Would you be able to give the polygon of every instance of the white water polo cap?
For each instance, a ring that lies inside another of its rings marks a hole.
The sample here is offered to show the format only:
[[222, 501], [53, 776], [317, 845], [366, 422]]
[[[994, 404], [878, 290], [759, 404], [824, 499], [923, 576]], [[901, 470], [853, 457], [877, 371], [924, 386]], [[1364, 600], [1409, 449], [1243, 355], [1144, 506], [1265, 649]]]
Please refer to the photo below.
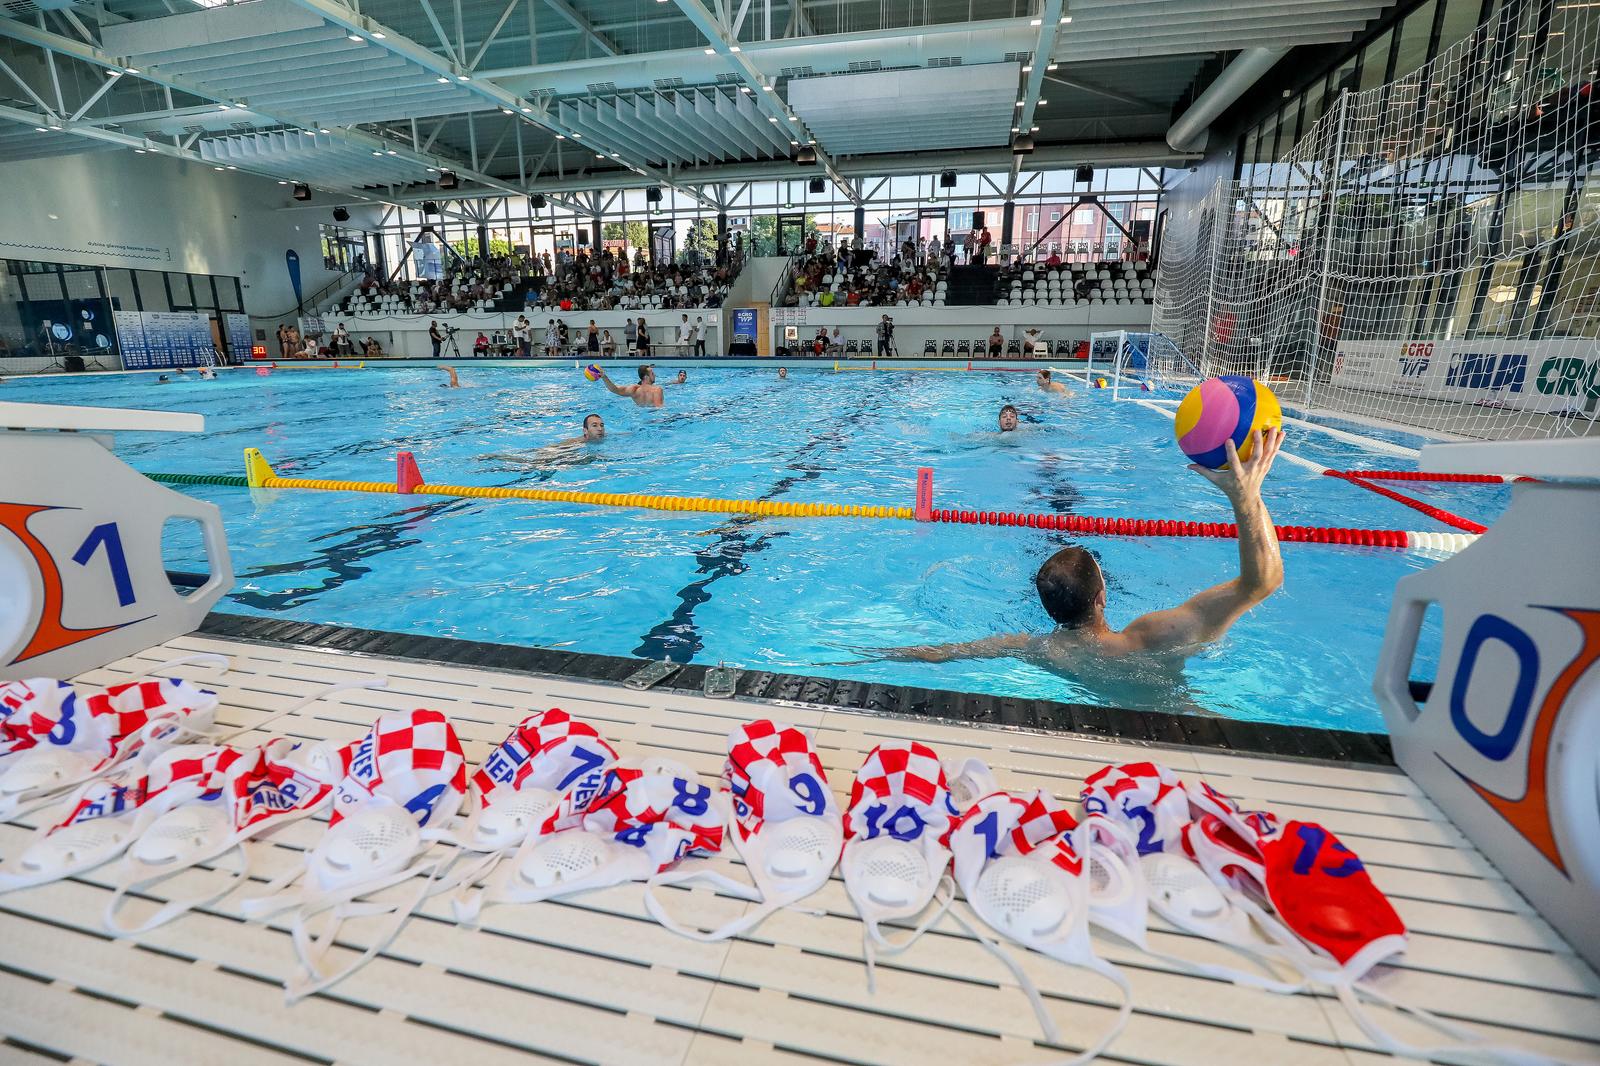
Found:
[[[1144, 762], [1104, 767], [1087, 778], [1081, 793], [1086, 826], [1096, 834], [1090, 877], [1091, 921], [1152, 955], [1176, 963], [1192, 971], [1246, 985], [1289, 994], [1303, 989], [1303, 981], [1280, 979], [1265, 960], [1294, 963], [1294, 945], [1263, 938], [1232, 893], [1219, 888], [1182, 850], [1183, 831], [1190, 819], [1190, 800], [1178, 775], [1160, 764]], [[1149, 942], [1146, 912], [1151, 909], [1178, 929], [1237, 949], [1260, 965], [1262, 973], [1199, 962], [1153, 950]]]
[[49, 679], [32, 679], [0, 684], [0, 822], [20, 815], [27, 806], [52, 798], [144, 751], [146, 764], [160, 749], [209, 735], [218, 701], [216, 694], [181, 679], [144, 679], [101, 689]]
[[[976, 916], [1000, 936], [1068, 964], [1095, 972], [1116, 984], [1122, 997], [1119, 1013], [1109, 1030], [1072, 1062], [1087, 1062], [1098, 1056], [1123, 1029], [1131, 1012], [1131, 989], [1124, 975], [1095, 955], [1089, 933], [1088, 849], [1093, 848], [1092, 837], [1057, 800], [1042, 791], [1026, 798], [1001, 791], [982, 798], [958, 820], [950, 835], [956, 881]], [[1058, 1039], [1056, 1028], [1025, 976], [1013, 966], [1048, 1037]]]
[[530, 835], [540, 835], [572, 827], [604, 792], [608, 772], [617, 762], [617, 752], [592, 726], [555, 707], [528, 716], [494, 749], [471, 778], [470, 812], [464, 829], [463, 846], [471, 850], [489, 852], [518, 848]]
[[[335, 748], [279, 738], [253, 749], [221, 746], [204, 750], [187, 788], [131, 842], [117, 873], [117, 886], [105, 913], [106, 925], [113, 932], [127, 936], [157, 927], [192, 909], [220, 899], [248, 877], [249, 865], [244, 842], [316, 812], [331, 798], [339, 764]], [[133, 926], [122, 925], [118, 914], [129, 892], [145, 894], [155, 884], [230, 852], [237, 852], [233, 879], [204, 896], [166, 902], [151, 915]]]
[[[333, 794], [329, 827], [300, 867], [267, 886], [267, 895], [241, 902], [246, 917], [262, 918], [293, 907], [292, 932], [301, 969], [285, 985], [290, 1003], [340, 981], [384, 949], [398, 934], [412, 910], [427, 896], [427, 886], [401, 902], [341, 907], [362, 896], [436, 870], [444, 860], [424, 856], [462, 802], [467, 786], [466, 763], [455, 729], [443, 713], [427, 709], [383, 713], [365, 736], [336, 752], [339, 774]], [[325, 971], [319, 966], [333, 944], [343, 920], [356, 914], [390, 916], [363, 955], [336, 971]], [[308, 919], [330, 908], [334, 913], [317, 938], [307, 933]]]
[[769, 915], [818, 891], [828, 880], [843, 848], [842, 817], [810, 739], [798, 728], [761, 719], [736, 728], [729, 734], [729, 753], [723, 771], [725, 797], [732, 807], [732, 840], [754, 880], [754, 889], [708, 870], [675, 870], [652, 879], [651, 885], [706, 880], [741, 898], [759, 900], [761, 905], [717, 929], [707, 932], [685, 927], [665, 913], [654, 893], [647, 888], [646, 907], [659, 922], [684, 935], [701, 940], [722, 940], [754, 927]]
[[[874, 955], [903, 951], [942, 914], [953, 896], [953, 886], [945, 877], [950, 861], [948, 834], [957, 814], [937, 753], [923, 744], [912, 742], [877, 746], [868, 754], [856, 776], [843, 822], [845, 841], [840, 867], [847, 891], [862, 921], [870, 988], [873, 981]], [[879, 926], [885, 921], [916, 917], [930, 906], [942, 882], [947, 889], [942, 905], [900, 942], [888, 941]]]
[[66, 817], [37, 831], [17, 858], [0, 863], [0, 892], [42, 884], [87, 872], [120, 855], [138, 835], [172, 804], [199, 793], [205, 760], [216, 748], [199, 744], [168, 749], [147, 767], [142, 760], [130, 762], [81, 786], [72, 798]]
[[720, 851], [724, 833], [724, 812], [716, 802], [713, 790], [684, 765], [668, 759], [648, 758], [636, 764], [623, 764], [608, 770], [606, 786], [584, 813], [579, 826], [529, 838], [513, 859], [496, 870], [483, 895], [486, 902], [534, 902], [647, 878], [667, 870], [686, 857], [708, 857]]

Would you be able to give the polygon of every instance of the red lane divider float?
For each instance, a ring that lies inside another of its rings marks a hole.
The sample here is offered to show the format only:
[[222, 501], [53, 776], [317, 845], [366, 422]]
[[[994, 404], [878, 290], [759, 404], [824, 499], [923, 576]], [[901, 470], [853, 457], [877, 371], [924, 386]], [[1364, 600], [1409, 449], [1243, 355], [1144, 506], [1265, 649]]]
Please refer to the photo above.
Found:
[[1360, 478], [1370, 480], [1388, 480], [1449, 483], [1507, 483], [1535, 481], [1539, 479], [1516, 476], [1480, 474], [1445, 473], [1435, 473], [1416, 471], [1376, 470], [1358, 470], [1336, 471], [1331, 470], [1326, 473], [1331, 476]]
[[[1323, 474], [1338, 478], [1401, 503], [1447, 525], [1467, 532], [1480, 534], [1486, 531], [1487, 527], [1479, 523], [1380, 485], [1362, 476], [1359, 472], [1326, 470]], [[1485, 475], [1446, 475], [1451, 477], [1468, 478], [1486, 477]]]
[[[1089, 516], [933, 509], [928, 521], [948, 523], [1022, 527], [1102, 535], [1224, 538], [1238, 538], [1237, 526], [1231, 523], [1115, 518]], [[1303, 526], [1275, 526], [1279, 541], [1406, 548], [1411, 546], [1412, 534], [1407, 531]]]

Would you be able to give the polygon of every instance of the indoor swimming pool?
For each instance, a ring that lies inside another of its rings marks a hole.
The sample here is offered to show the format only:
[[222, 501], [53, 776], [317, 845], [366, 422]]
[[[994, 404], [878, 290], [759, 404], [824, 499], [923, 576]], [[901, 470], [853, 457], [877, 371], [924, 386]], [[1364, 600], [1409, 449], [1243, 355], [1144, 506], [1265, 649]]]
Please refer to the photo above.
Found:
[[[1286, 543], [1284, 587], [1175, 677], [1154, 672], [1071, 680], [1009, 658], [934, 664], [879, 660], [871, 649], [962, 640], [1051, 626], [1031, 585], [1037, 567], [1062, 545], [1079, 542], [1097, 555], [1108, 580], [1107, 620], [1115, 627], [1237, 574], [1234, 540], [1078, 536], [1059, 531], [856, 518], [793, 518], [687, 513], [510, 500], [473, 500], [196, 485], [184, 489], [221, 507], [238, 579], [221, 611], [431, 635], [755, 668], [1000, 695], [1084, 702], [1364, 731], [1383, 728], [1369, 685], [1395, 581], [1434, 562], [1418, 551]], [[243, 449], [258, 447], [282, 476], [393, 481], [396, 451], [409, 450], [430, 482], [820, 503], [911, 506], [919, 467], [933, 468], [936, 507], [1224, 522], [1232, 519], [1225, 497], [1186, 468], [1165, 415], [1095, 390], [1045, 395], [1029, 373], [916, 371], [836, 372], [829, 367], [777, 369], [690, 366], [688, 383], [668, 385], [665, 410], [640, 410], [569, 368], [517, 369], [463, 365], [458, 391], [434, 368], [233, 370], [212, 381], [159, 382], [154, 374], [15, 380], [0, 386], [3, 400], [191, 411], [206, 415], [204, 434], [119, 434], [116, 452], [143, 472], [241, 474]], [[1279, 461], [1264, 494], [1277, 524], [1446, 531], [1430, 517], [1294, 462]], [[1414, 468], [1414, 462], [1351, 440], [1291, 425], [1284, 451], [1333, 469]], [[1504, 485], [1404, 485], [1407, 493], [1486, 524], [1507, 504]], [[603, 442], [549, 450], [594, 411], [606, 420]], [[199, 569], [199, 546], [175, 539], [171, 568]], [[998, 433], [997, 412], [1007, 402], [1020, 410], [1020, 429]], [[1439, 634], [1424, 630], [1424, 661]]]

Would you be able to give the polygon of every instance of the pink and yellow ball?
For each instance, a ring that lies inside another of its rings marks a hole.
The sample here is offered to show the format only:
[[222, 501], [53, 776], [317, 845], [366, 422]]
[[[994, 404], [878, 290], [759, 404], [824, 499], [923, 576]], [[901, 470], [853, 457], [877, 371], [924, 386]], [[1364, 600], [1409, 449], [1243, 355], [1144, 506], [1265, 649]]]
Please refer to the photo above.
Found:
[[1247, 377], [1228, 375], [1208, 379], [1190, 391], [1178, 407], [1175, 420], [1175, 434], [1180, 447], [1194, 463], [1216, 470], [1227, 465], [1225, 442], [1232, 439], [1242, 461], [1249, 458], [1255, 432], [1265, 427], [1282, 427], [1282, 413], [1278, 400], [1266, 385]]
[[591, 382], [598, 381], [601, 375], [601, 370], [597, 364], [590, 364], [584, 368], [583, 373], [586, 379]]

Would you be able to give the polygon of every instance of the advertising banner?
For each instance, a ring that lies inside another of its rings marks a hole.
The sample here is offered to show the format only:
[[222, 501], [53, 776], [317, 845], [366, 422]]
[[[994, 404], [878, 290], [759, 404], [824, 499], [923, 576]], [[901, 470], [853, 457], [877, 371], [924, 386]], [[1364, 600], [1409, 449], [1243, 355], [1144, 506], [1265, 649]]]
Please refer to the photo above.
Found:
[[250, 357], [254, 341], [249, 316], [243, 313], [225, 312], [222, 316], [231, 361], [238, 365]]
[[733, 341], [738, 342], [753, 343], [756, 337], [757, 329], [757, 310], [753, 308], [735, 308], [732, 313], [732, 327]]
[[1450, 341], [1414, 339], [1347, 341], [1339, 343], [1330, 382], [1335, 386], [1405, 396], [1553, 413], [1588, 411], [1600, 396], [1600, 347], [1593, 339], [1577, 338], [1529, 341], [1486, 339]]
[[205, 365], [214, 362], [214, 350], [209, 317], [201, 312], [119, 312], [114, 313], [124, 365], [126, 369], [156, 369]]

